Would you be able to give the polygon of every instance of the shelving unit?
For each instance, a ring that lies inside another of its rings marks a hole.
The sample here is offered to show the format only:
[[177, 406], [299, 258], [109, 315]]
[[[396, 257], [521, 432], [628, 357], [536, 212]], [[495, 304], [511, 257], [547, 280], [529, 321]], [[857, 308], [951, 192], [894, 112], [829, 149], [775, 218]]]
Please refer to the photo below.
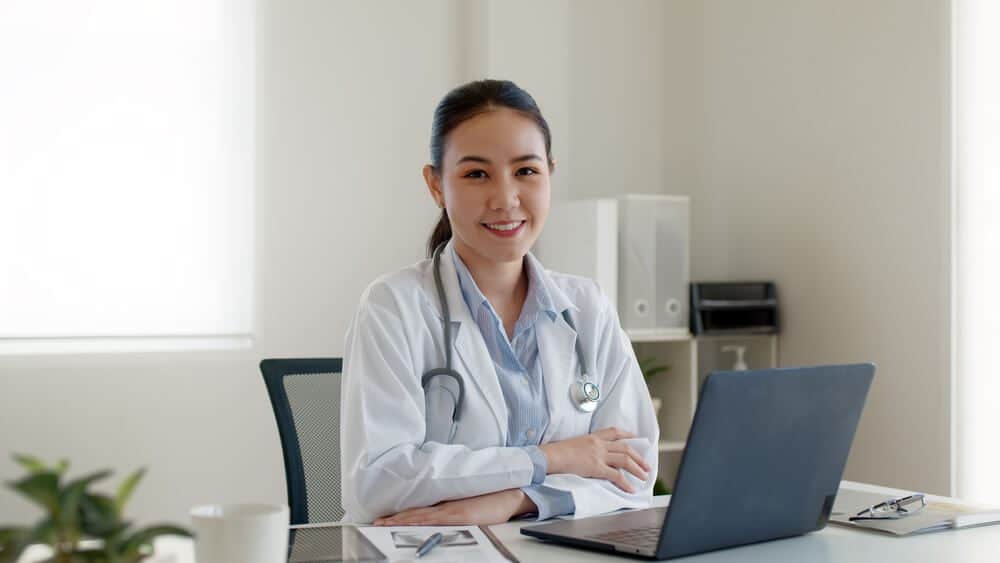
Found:
[[660, 440], [658, 447], [660, 454], [659, 476], [668, 487], [672, 488], [694, 414], [701, 386], [708, 374], [714, 371], [731, 369], [731, 364], [723, 365], [719, 358], [719, 349], [728, 343], [747, 346], [746, 361], [750, 369], [778, 366], [778, 334], [746, 334], [694, 336], [684, 329], [652, 331], [626, 331], [640, 360], [651, 357], [659, 364], [669, 365], [669, 370], [655, 375], [647, 382], [652, 396], [661, 400], [658, 418], [660, 429]]

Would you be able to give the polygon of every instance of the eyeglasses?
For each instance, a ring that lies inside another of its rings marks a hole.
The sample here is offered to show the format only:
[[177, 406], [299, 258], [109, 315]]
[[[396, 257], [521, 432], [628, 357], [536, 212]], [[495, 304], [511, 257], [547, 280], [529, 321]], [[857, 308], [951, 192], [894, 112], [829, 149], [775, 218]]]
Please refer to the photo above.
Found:
[[894, 499], [890, 499], [878, 504], [873, 505], [857, 513], [856, 515], [849, 518], [850, 521], [867, 520], [896, 519], [905, 517], [920, 511], [927, 505], [923, 494], [918, 493]]

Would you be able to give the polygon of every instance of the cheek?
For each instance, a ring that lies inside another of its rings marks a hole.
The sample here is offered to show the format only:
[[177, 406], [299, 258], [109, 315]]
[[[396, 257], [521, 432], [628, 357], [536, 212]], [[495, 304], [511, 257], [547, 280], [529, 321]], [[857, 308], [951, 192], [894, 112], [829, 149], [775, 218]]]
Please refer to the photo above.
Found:
[[485, 204], [480, 195], [474, 190], [457, 188], [445, 191], [445, 200], [449, 215], [453, 222], [459, 223], [476, 220], [480, 216], [482, 208]]
[[534, 189], [527, 191], [522, 197], [522, 205], [528, 207], [536, 222], [543, 222], [548, 214], [551, 202], [550, 199], [550, 190], [547, 182], [545, 185], [539, 186]]

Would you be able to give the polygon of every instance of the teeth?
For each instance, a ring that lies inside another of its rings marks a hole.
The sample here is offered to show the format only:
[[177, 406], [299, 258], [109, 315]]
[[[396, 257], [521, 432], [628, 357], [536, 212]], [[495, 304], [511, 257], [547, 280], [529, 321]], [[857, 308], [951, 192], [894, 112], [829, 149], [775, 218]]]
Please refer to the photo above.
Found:
[[520, 226], [522, 222], [518, 222], [514, 223], [505, 223], [487, 224], [487, 227], [491, 229], [503, 231], [508, 231], [513, 230]]

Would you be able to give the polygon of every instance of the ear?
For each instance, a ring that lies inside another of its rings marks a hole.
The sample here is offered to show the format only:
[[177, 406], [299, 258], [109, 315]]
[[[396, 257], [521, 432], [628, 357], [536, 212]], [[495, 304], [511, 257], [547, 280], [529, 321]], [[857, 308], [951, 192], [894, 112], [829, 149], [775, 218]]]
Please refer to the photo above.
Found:
[[555, 173], [556, 168], [556, 160], [555, 158], [551, 158], [549, 164], [549, 169], [550, 175]]
[[432, 165], [428, 164], [423, 167], [422, 173], [429, 192], [438, 207], [443, 209], [445, 206], [441, 178]]

